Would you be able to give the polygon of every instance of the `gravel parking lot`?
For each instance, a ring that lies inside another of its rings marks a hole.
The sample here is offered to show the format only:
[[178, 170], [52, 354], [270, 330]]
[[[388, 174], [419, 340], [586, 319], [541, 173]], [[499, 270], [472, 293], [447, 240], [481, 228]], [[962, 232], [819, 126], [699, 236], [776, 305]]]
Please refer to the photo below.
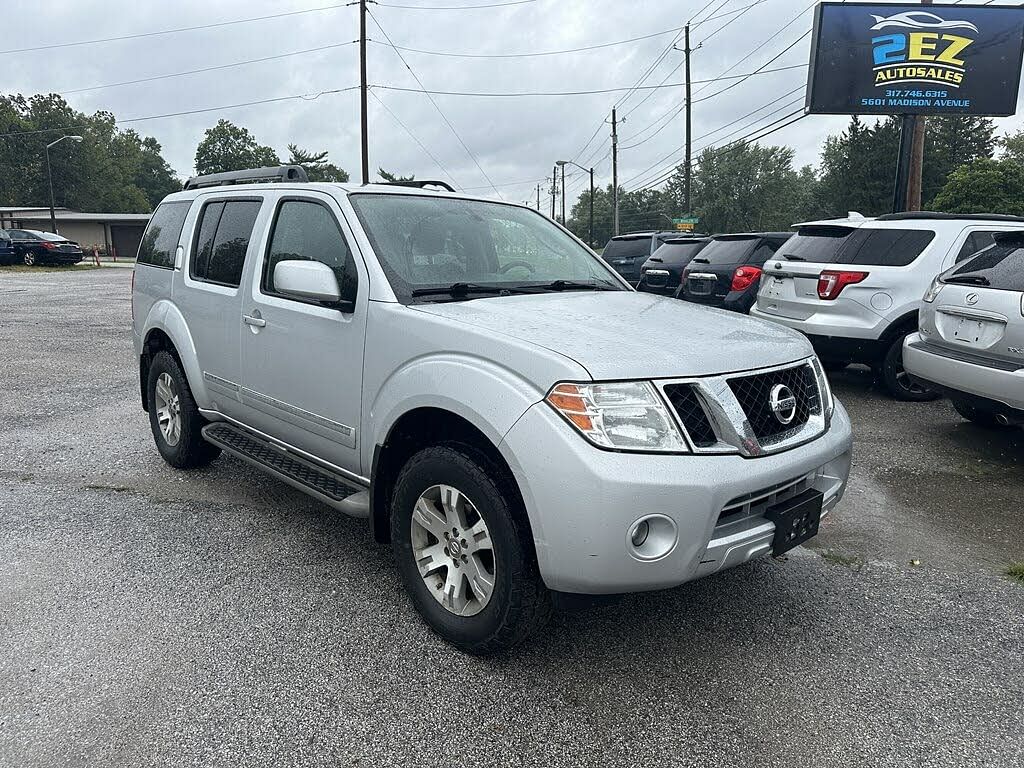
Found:
[[857, 457], [848, 495], [811, 546], [669, 591], [628, 597], [611, 606], [558, 614], [548, 633], [510, 657], [486, 660], [463, 657], [428, 632], [404, 597], [388, 551], [373, 542], [367, 528], [225, 456], [201, 472], [179, 474], [159, 459], [140, 405], [129, 330], [130, 269], [106, 268], [88, 273], [0, 274], [0, 764], [9, 766], [562, 765], [1021, 766], [1024, 757], [1024, 585], [1003, 575], [1010, 562], [1024, 560], [1024, 431], [988, 432], [960, 421], [948, 403], [898, 404], [873, 391], [867, 371], [853, 369], [834, 377], [834, 387], [852, 415]]

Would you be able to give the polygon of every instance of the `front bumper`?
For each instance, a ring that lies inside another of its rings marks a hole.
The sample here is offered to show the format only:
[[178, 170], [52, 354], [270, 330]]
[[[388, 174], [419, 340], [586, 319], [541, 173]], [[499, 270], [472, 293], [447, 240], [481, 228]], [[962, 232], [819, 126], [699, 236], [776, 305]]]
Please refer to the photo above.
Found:
[[[763, 517], [764, 506], [810, 486], [824, 493], [824, 511], [832, 510], [845, 491], [852, 455], [852, 436], [849, 418], [838, 401], [828, 432], [813, 441], [780, 453], [751, 459], [733, 455], [659, 455], [603, 451], [589, 444], [545, 403], [533, 405], [507, 434], [500, 447], [518, 481], [530, 519], [541, 573], [547, 587], [564, 592], [606, 594], [669, 588], [769, 553], [775, 525]], [[675, 542], [664, 556], [648, 560], [637, 557], [628, 539], [635, 521], [652, 513], [666, 517], [675, 525]]]
[[954, 397], [961, 392], [1005, 405], [1007, 409], [1024, 410], [1024, 366], [1013, 370], [995, 363], [987, 365], [981, 360], [973, 362], [958, 357], [954, 350], [940, 355], [941, 350], [931, 348], [926, 339], [918, 332], [908, 336], [904, 342], [903, 359], [904, 368], [910, 375], [926, 384], [938, 385], [936, 389]]

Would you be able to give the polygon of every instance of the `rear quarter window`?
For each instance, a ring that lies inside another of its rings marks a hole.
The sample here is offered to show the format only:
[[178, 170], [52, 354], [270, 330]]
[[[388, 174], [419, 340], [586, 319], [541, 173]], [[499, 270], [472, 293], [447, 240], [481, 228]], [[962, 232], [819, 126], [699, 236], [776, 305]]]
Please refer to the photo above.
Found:
[[140, 245], [137, 263], [166, 268], [174, 268], [174, 257], [186, 216], [191, 205], [191, 200], [162, 203], [154, 212]]

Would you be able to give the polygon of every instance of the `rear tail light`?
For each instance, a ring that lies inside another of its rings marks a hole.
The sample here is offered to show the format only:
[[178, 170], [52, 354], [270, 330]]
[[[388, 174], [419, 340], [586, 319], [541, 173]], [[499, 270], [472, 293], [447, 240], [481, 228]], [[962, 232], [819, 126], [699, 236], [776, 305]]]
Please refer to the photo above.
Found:
[[754, 266], [741, 266], [736, 269], [733, 276], [731, 286], [731, 291], [744, 291], [752, 285], [759, 281], [762, 274], [762, 269]]
[[40, 244], [44, 249], [49, 250], [54, 250], [56, 246], [55, 246], [50, 242], [45, 241], [41, 241]]
[[848, 285], [859, 283], [868, 277], [868, 272], [840, 271], [827, 270], [820, 273], [817, 286], [817, 292], [820, 299], [825, 300], [833, 300], [839, 296], [843, 289]]
[[681, 274], [680, 285], [684, 285], [688, 278], [690, 272], [689, 268], [684, 268]]

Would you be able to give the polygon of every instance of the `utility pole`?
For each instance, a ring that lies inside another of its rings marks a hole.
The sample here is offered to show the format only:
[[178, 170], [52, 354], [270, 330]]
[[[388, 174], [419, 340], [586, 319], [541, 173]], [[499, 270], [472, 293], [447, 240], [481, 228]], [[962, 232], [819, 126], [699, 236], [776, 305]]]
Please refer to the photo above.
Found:
[[362, 181], [364, 185], [369, 183], [368, 136], [367, 97], [368, 92], [367, 81], [367, 41], [366, 28], [367, 0], [359, 0], [360, 20], [360, 87], [361, 109], [361, 161]]
[[561, 217], [563, 226], [567, 225], [566, 224], [565, 199], [565, 166], [563, 163], [561, 166]]
[[556, 221], [556, 207], [557, 185], [557, 166], [553, 166], [551, 190], [550, 189], [551, 199], [551, 219]]
[[691, 139], [692, 135], [691, 126], [692, 115], [691, 104], [691, 77], [690, 56], [691, 52], [690, 41], [690, 25], [686, 23], [684, 42], [685, 70], [685, 130], [686, 134], [685, 145], [684, 207], [687, 217], [691, 211], [691, 178], [692, 170]]
[[[906, 198], [903, 210], [910, 211], [921, 211], [922, 199], [922, 179], [926, 121], [924, 115], [914, 115], [908, 126], [908, 121], [904, 121], [904, 128], [911, 128], [909, 165], [907, 175]], [[921, 0], [921, 5], [931, 5], [933, 0]]]
[[617, 157], [617, 125], [616, 110], [614, 107], [611, 114], [612, 135], [612, 173], [613, 189], [612, 193], [613, 201], [613, 236], [619, 235], [619, 203]]
[[539, 213], [541, 209], [540, 197], [541, 185], [538, 183], [536, 187], [536, 208]]

